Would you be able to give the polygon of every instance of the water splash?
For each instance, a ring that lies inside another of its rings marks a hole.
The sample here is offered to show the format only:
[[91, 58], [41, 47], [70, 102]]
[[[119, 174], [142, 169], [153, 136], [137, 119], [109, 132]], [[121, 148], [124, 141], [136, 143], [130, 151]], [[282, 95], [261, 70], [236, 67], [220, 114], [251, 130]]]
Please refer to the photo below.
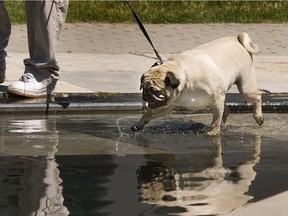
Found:
[[125, 157], [128, 151], [129, 151], [126, 140], [129, 139], [135, 134], [131, 131], [131, 127], [132, 123], [129, 118], [125, 117], [121, 117], [116, 120], [116, 125], [120, 135], [116, 142], [115, 149], [116, 152], [118, 152], [120, 153], [116, 156]]
[[130, 128], [131, 128], [132, 122], [128, 118], [124, 116], [125, 117], [121, 117], [116, 120], [116, 125], [121, 137], [126, 136], [128, 136], [132, 134], [132, 132]]

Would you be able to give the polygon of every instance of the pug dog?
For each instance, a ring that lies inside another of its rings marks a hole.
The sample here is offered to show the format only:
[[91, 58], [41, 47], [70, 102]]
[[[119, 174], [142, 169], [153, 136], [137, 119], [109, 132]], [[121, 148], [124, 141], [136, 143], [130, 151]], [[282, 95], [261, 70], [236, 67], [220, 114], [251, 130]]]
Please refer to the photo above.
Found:
[[173, 59], [169, 59], [162, 64], [153, 67], [148, 71], [142, 75], [141, 80], [142, 97], [144, 101], [148, 102], [149, 109], [136, 124], [131, 127], [131, 131], [137, 131], [142, 129], [149, 122], [154, 119], [169, 113], [177, 106], [183, 107], [190, 110], [198, 110], [212, 108], [213, 116], [211, 126], [207, 133], [210, 135], [218, 135], [220, 131], [221, 122], [225, 123], [230, 111], [225, 104], [225, 95], [232, 85], [236, 84], [243, 99], [253, 103], [254, 107], [253, 117], [258, 125], [262, 125], [264, 121], [262, 114], [262, 105], [261, 92], [257, 89], [254, 64], [252, 54], [257, 53], [259, 49], [257, 45], [253, 43], [250, 37], [247, 33], [243, 32], [236, 36], [224, 37], [198, 47], [175, 56]]

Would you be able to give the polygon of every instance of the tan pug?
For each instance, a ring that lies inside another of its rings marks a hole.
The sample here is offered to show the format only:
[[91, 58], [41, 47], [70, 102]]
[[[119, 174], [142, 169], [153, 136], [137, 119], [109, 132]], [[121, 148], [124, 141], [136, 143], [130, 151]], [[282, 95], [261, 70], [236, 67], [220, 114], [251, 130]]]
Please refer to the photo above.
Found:
[[262, 107], [261, 94], [257, 87], [252, 54], [258, 53], [258, 46], [252, 43], [251, 39], [247, 33], [243, 32], [236, 36], [225, 37], [200, 46], [194, 49], [186, 51], [178, 55], [173, 59], [165, 62], [161, 65], [153, 67], [141, 77], [141, 87], [143, 100], [148, 102], [149, 109], [136, 124], [130, 128], [134, 131], [140, 130], [151, 120], [167, 114], [173, 110], [175, 106], [183, 107], [192, 110], [196, 110], [212, 108], [213, 112], [213, 117], [211, 127], [208, 133], [210, 135], [218, 135], [220, 132], [221, 120], [225, 123], [229, 113], [228, 109], [225, 104], [225, 95], [232, 85], [236, 84], [240, 93], [244, 99], [253, 103], [254, 107], [254, 112], [253, 116], [258, 125], [262, 125], [264, 121], [262, 114]]

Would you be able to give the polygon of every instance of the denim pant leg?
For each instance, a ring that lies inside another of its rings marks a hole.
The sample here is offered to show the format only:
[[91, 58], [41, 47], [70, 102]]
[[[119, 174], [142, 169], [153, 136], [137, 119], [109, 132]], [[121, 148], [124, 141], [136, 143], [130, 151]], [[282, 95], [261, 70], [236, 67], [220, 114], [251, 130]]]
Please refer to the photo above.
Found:
[[7, 56], [5, 49], [7, 47], [11, 31], [11, 26], [9, 16], [6, 10], [3, 0], [0, 0], [0, 71], [5, 71], [6, 69], [5, 57]]
[[28, 39], [28, 43], [30, 58], [24, 60], [25, 69], [25, 73], [32, 73], [37, 76], [45, 76], [53, 74], [58, 78], [60, 68], [55, 56], [56, 48], [58, 44], [60, 38], [60, 34], [64, 24], [67, 12], [68, 6], [68, 0], [44, 0], [30, 1], [26, 0], [25, 4], [26, 12], [27, 25]]

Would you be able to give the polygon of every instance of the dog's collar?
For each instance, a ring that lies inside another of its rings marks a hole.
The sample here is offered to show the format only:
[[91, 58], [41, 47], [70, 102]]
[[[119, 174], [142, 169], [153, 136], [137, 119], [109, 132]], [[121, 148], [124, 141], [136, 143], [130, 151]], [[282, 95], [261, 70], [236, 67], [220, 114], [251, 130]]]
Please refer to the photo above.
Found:
[[160, 60], [156, 62], [150, 67], [152, 68], [156, 66], [162, 65], [164, 62], [161, 60]]

